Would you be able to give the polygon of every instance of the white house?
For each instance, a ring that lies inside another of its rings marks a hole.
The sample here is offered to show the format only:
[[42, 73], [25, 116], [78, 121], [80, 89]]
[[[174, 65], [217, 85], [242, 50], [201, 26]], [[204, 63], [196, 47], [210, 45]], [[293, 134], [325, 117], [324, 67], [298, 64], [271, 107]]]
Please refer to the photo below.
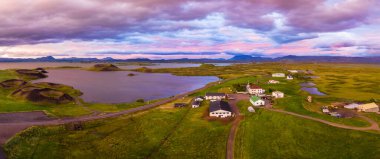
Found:
[[200, 101], [196, 101], [194, 100], [191, 105], [192, 105], [192, 108], [198, 108], [200, 106], [201, 102]]
[[298, 73], [298, 70], [288, 70], [288, 72], [293, 73]]
[[360, 105], [357, 107], [358, 111], [369, 112], [379, 112], [379, 106], [375, 103], [366, 103], [368, 104], [364, 104]]
[[207, 100], [221, 100], [226, 98], [226, 94], [224, 93], [206, 93], [205, 98]]
[[274, 73], [273, 72], [272, 77], [285, 77], [285, 74], [283, 73]]
[[293, 80], [293, 77], [290, 75], [289, 75], [285, 78], [288, 80]]
[[214, 101], [210, 103], [209, 112], [209, 116], [212, 117], [217, 117], [222, 118], [231, 117], [232, 115], [232, 110], [228, 102], [222, 101]]
[[252, 84], [247, 84], [246, 88], [248, 93], [251, 94], [255, 95], [259, 95], [265, 93], [265, 90], [263, 89], [259, 86]]
[[251, 102], [253, 106], [261, 106], [265, 105], [265, 101], [260, 98], [261, 97], [256, 96], [252, 96], [250, 99], [250, 103]]
[[271, 84], [276, 84], [281, 83], [279, 81], [275, 80], [269, 80], [268, 83]]
[[275, 98], [284, 98], [284, 93], [279, 91], [274, 91], [273, 93], [272, 91], [272, 96]]

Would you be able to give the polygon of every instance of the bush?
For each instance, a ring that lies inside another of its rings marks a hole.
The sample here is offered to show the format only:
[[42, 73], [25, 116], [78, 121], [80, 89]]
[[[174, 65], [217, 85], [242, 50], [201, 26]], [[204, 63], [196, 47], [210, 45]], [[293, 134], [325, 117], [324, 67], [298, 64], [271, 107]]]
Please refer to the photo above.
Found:
[[136, 102], [143, 103], [146, 101], [143, 99], [137, 99]]

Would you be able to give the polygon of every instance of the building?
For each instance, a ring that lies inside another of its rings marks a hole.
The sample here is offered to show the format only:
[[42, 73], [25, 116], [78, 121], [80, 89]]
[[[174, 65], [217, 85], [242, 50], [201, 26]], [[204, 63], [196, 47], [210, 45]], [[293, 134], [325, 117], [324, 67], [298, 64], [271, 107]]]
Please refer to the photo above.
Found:
[[293, 73], [298, 73], [298, 70], [288, 70], [288, 72]]
[[273, 72], [272, 77], [285, 77], [285, 74], [283, 73], [274, 73]]
[[201, 102], [200, 101], [196, 101], [194, 100], [191, 105], [193, 109], [194, 108], [198, 108], [200, 106]]
[[261, 106], [265, 105], [265, 101], [260, 98], [261, 97], [256, 96], [252, 96], [250, 99], [250, 103], [251, 102], [253, 106]]
[[224, 93], [206, 93], [205, 98], [207, 100], [221, 100], [226, 98], [226, 94]]
[[184, 103], [175, 103], [174, 106], [175, 108], [186, 107], [188, 105]]
[[268, 83], [271, 84], [276, 84], [281, 83], [279, 81], [275, 80], [269, 80]]
[[352, 104], [345, 105], [344, 108], [349, 109], [355, 109], [360, 105], [356, 103], [350, 103]]
[[212, 117], [217, 117], [222, 118], [231, 117], [232, 115], [232, 110], [228, 102], [224, 101], [214, 101], [210, 103], [209, 110], [209, 116]]
[[201, 96], [199, 96], [195, 98], [194, 97], [194, 101], [199, 101], [201, 102], [205, 99]]
[[293, 80], [293, 77], [290, 75], [289, 75], [285, 78], [288, 80]]
[[255, 95], [259, 95], [265, 93], [265, 90], [263, 89], [259, 86], [252, 84], [247, 84], [246, 88], [248, 93], [251, 94]]
[[379, 112], [379, 106], [375, 103], [366, 103], [368, 104], [364, 104], [360, 105], [357, 107], [358, 111], [369, 112]]
[[273, 93], [272, 91], [272, 96], [275, 98], [284, 98], [284, 93], [279, 91], [274, 91]]

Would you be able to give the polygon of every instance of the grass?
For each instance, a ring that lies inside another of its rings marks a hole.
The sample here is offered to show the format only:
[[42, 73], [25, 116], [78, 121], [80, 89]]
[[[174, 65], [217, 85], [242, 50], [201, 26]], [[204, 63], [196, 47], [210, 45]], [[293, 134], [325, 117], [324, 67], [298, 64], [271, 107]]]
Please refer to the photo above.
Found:
[[365, 115], [365, 116], [370, 118], [379, 124], [380, 127], [380, 114], [372, 113], [363, 113], [365, 112], [361, 113]]
[[249, 114], [244, 110], [246, 115], [238, 130], [237, 137], [235, 141], [235, 158], [245, 159], [246, 158], [369, 158], [380, 158], [380, 135], [371, 133], [340, 129], [316, 122], [265, 110], [259, 110], [254, 113]]
[[217, 121], [209, 121], [202, 118], [207, 111], [208, 113], [208, 102], [203, 102], [201, 107], [193, 109], [187, 114], [181, 123], [176, 129], [173, 133], [162, 145], [156, 153], [152, 154], [152, 158], [185, 158], [189, 159], [194, 158], [194, 159], [201, 158], [225, 158], [225, 154], [226, 144], [229, 132], [230, 125]]
[[5, 151], [10, 159], [15, 158], [116, 158], [145, 158], [149, 157], [154, 158], [198, 158], [202, 157], [213, 158], [224, 158], [225, 145], [229, 130], [229, 126], [216, 121], [212, 122], [203, 119], [202, 117], [207, 108], [205, 103], [199, 109], [183, 108], [176, 108], [164, 106], [148, 111], [112, 119], [94, 121], [84, 123], [84, 130], [78, 131], [71, 130], [64, 126], [42, 127], [34, 127], [27, 130], [15, 137], [4, 146]]

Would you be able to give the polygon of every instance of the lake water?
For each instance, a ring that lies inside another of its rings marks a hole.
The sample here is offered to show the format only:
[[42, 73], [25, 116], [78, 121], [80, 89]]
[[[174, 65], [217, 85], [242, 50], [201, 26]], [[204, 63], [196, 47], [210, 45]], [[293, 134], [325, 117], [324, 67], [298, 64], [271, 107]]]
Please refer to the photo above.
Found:
[[[84, 68], [93, 66], [96, 63], [79, 63], [59, 62], [0, 62], [0, 70], [11, 69], [16, 69], [14, 68], [21, 69], [33, 69], [39, 67], [56, 67], [69, 66], [84, 67]], [[142, 67], [157, 68], [171, 68], [192, 67], [196, 67], [200, 66], [200, 64], [192, 63], [153, 63], [153, 65], [149, 66], [145, 66], [131, 65], [117, 66], [124, 69], [133, 69]], [[226, 66], [231, 65], [231, 63], [215, 63], [216, 66]]]
[[323, 93], [318, 90], [319, 89], [315, 87], [316, 85], [315, 83], [311, 82], [303, 82], [305, 83], [300, 83], [300, 85], [302, 88], [300, 89], [314, 95], [321, 95], [319, 96], [327, 95]]
[[[84, 94], [82, 97], [86, 102], [109, 103], [116, 103], [131, 102], [141, 98], [148, 100], [164, 98], [191, 91], [202, 87], [208, 83], [219, 80], [217, 77], [209, 76], [175, 76], [170, 74], [154, 73], [143, 73], [126, 71], [104, 72], [96, 72], [72, 69], [65, 69], [63, 70], [48, 70], [48, 78], [36, 80], [33, 82], [50, 82], [64, 84], [72, 86], [77, 89], [81, 90]], [[128, 76], [129, 73], [133, 73], [137, 76]]]
[[312, 87], [317, 85], [312, 82], [303, 82], [305, 83], [301, 83], [300, 86], [305, 87]]
[[327, 95], [323, 93], [318, 90], [318, 88], [312, 87], [303, 87], [300, 89], [314, 95], [321, 95], [319, 96]]

